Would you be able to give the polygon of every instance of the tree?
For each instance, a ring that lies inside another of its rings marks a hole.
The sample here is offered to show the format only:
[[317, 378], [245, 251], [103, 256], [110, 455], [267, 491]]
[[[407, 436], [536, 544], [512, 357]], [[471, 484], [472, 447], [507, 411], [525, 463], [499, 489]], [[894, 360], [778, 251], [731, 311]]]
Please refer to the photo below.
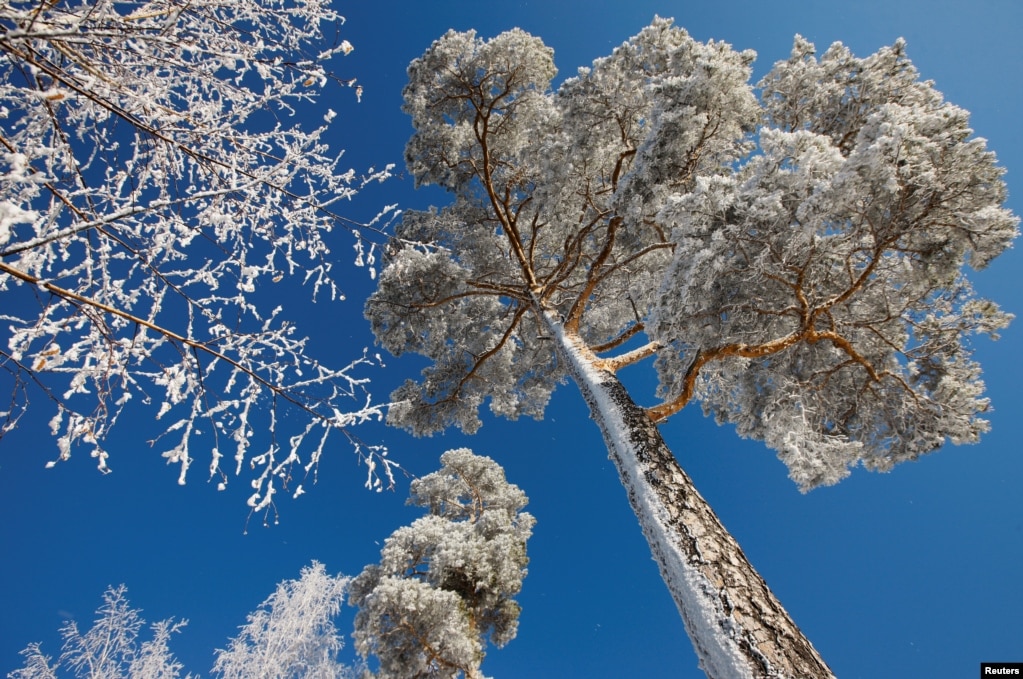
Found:
[[[315, 297], [333, 300], [344, 296], [333, 280], [327, 233], [340, 226], [354, 234], [361, 264], [373, 266], [374, 250], [359, 234], [375, 227], [346, 220], [335, 211], [367, 182], [386, 178], [389, 168], [362, 176], [344, 167], [324, 139], [336, 116], [329, 109], [320, 123], [309, 126], [294, 111], [313, 102], [325, 85], [340, 81], [326, 68], [330, 59], [353, 48], [335, 33], [343, 19], [323, 0], [96, 1], [60, 0], [50, 3], [12, 1], [0, 7], [0, 281], [6, 341], [0, 349], [0, 371], [12, 389], [8, 405], [0, 408], [0, 436], [12, 429], [28, 409], [50, 404], [59, 460], [67, 460], [76, 446], [88, 446], [101, 471], [109, 470], [103, 441], [132, 399], [159, 405], [156, 417], [166, 422], [151, 442], [185, 476], [193, 459], [190, 446], [203, 429], [213, 436], [210, 477], [226, 485], [223, 456], [233, 454], [235, 475], [247, 464], [254, 470], [253, 508], [267, 508], [296, 465], [312, 470], [333, 431], [345, 435], [370, 467], [370, 484], [391, 477], [380, 448], [362, 445], [348, 428], [383, 412], [365, 395], [365, 378], [356, 371], [373, 360], [364, 354], [336, 369], [307, 356], [305, 341], [277, 308], [263, 308], [256, 288], [287, 280], [305, 281]], [[303, 413], [301, 424], [288, 431], [276, 414], [285, 405]], [[346, 413], [343, 401], [358, 399]]]
[[57, 664], [51, 667], [49, 657], [44, 655], [38, 643], [30, 644], [22, 653], [26, 660], [26, 666], [7, 675], [11, 679], [56, 679], [61, 665], [75, 677], [91, 679], [172, 679], [178, 677], [183, 667], [168, 650], [169, 637], [185, 626], [185, 621], [178, 622], [168, 619], [152, 625], [152, 638], [140, 644], [138, 640], [144, 622], [138, 609], [132, 609], [126, 597], [126, 588], [122, 585], [116, 588], [109, 588], [103, 595], [103, 604], [97, 611], [98, 617], [91, 628], [83, 634], [73, 620], [67, 622], [61, 630], [64, 641], [63, 651]]
[[334, 623], [350, 581], [346, 576], [328, 576], [322, 563], [314, 562], [311, 566], [303, 568], [300, 579], [279, 583], [275, 592], [252, 614], [238, 636], [232, 639], [227, 649], [218, 650], [213, 670], [216, 675], [225, 679], [265, 678], [270, 679], [336, 679], [354, 675], [353, 671], [336, 660], [343, 643]]
[[381, 563], [367, 567], [351, 584], [351, 603], [360, 608], [355, 620], [355, 645], [364, 659], [372, 653], [378, 658], [380, 679], [479, 678], [486, 640], [501, 648], [516, 636], [520, 608], [513, 598], [520, 591], [527, 565], [526, 546], [536, 520], [522, 509], [529, 500], [518, 487], [506, 481], [502, 467], [488, 457], [477, 456], [464, 447], [442, 454], [442, 469], [412, 482], [409, 503], [428, 508], [430, 514], [394, 532], [381, 550]]
[[[541, 417], [552, 390], [569, 377], [577, 384], [596, 421], [705, 671], [712, 677], [828, 677], [831, 671], [764, 583], [671, 454], [655, 425], [692, 402], [777, 450], [802, 490], [837, 481], [858, 463], [880, 471], [951, 442], [974, 442], [987, 426], [978, 366], [970, 360], [969, 335], [995, 332], [1010, 319], [991, 302], [974, 297], [962, 266], [982, 267], [1012, 242], [1018, 220], [1003, 208], [1002, 172], [981, 139], [972, 138], [965, 111], [943, 101], [930, 82], [920, 81], [900, 42], [861, 60], [837, 44], [817, 60], [813, 46], [797, 36], [793, 53], [760, 83], [760, 102], [748, 83], [753, 53], [738, 53], [722, 43], [699, 44], [668, 20], [659, 20], [552, 92], [553, 54], [540, 40], [516, 29], [484, 42], [472, 33], [449, 32], [410, 65], [404, 105], [416, 129], [405, 150], [408, 165], [419, 185], [438, 184], [454, 195], [450, 205], [426, 212], [406, 212], [388, 251], [388, 261], [365, 311], [379, 342], [393, 353], [415, 352], [430, 359], [420, 382], [408, 381], [393, 394], [387, 421], [424, 436], [454, 425], [473, 433], [485, 400], [495, 415]], [[617, 370], [646, 361], [656, 367], [661, 404], [642, 409], [618, 379]]]

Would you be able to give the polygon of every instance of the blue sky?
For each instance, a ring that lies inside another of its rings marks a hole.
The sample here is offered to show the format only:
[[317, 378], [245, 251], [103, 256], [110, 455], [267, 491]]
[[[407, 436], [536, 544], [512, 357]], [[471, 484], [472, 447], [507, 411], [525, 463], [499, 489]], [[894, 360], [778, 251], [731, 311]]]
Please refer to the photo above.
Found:
[[[838, 486], [800, 495], [771, 451], [705, 419], [697, 410], [683, 412], [664, 426], [665, 439], [752, 561], [839, 677], [972, 677], [983, 660], [1023, 661], [1023, 506], [1021, 454], [1023, 322], [1017, 321], [997, 343], [979, 340], [976, 349], [994, 405], [991, 431], [978, 446], [950, 447], [884, 475], [858, 471]], [[173, 646], [190, 671], [208, 673], [212, 656], [281, 578], [293, 578], [313, 558], [350, 575], [376, 559], [383, 538], [418, 514], [403, 506], [407, 482], [394, 493], [373, 494], [362, 489], [364, 471], [341, 444], [321, 463], [319, 481], [303, 498], [279, 502], [280, 525], [264, 528], [258, 517], [246, 527], [245, 486], [237, 481], [222, 494], [195, 472], [185, 488], [146, 443], [154, 431], [145, 412], [108, 442], [114, 473], [101, 477], [83, 452], [55, 469], [42, 469], [54, 453], [44, 420], [27, 419], [0, 446], [0, 673], [18, 666], [17, 651], [33, 640], [59, 655], [58, 627], [68, 615], [87, 623], [106, 585], [125, 583], [131, 600], [151, 622], [171, 615], [190, 619]], [[756, 77], [788, 54], [796, 32], [824, 47], [839, 39], [862, 57], [904, 36], [913, 62], [953, 102], [972, 112], [972, 124], [1008, 169], [1009, 207], [1023, 214], [1023, 143], [1018, 126], [1023, 105], [1023, 5], [1012, 0], [960, 2], [693, 2], [633, 0], [629, 3], [564, 0], [488, 3], [440, 1], [362, 3], [347, 9], [344, 35], [357, 49], [337, 67], [366, 87], [358, 107], [343, 90], [329, 104], [339, 112], [336, 143], [353, 167], [399, 162], [411, 126], [399, 109], [406, 65], [447, 29], [475, 29], [485, 37], [518, 25], [552, 45], [563, 78], [638, 32], [654, 15], [671, 16], [701, 41], [712, 38], [757, 51]], [[382, 441], [415, 474], [431, 472], [443, 450], [465, 445], [499, 460], [531, 499], [529, 510], [537, 517], [518, 639], [488, 656], [483, 670], [494, 677], [702, 677], [680, 621], [656, 570], [597, 431], [572, 384], [557, 391], [543, 423], [486, 421], [479, 435], [469, 439], [454, 434], [419, 440], [377, 425], [359, 432], [368, 441]], [[288, 304], [295, 320], [312, 338], [312, 352], [339, 365], [371, 342], [360, 306], [372, 283], [358, 270], [345, 282], [349, 301], [325, 308]], [[979, 291], [1020, 316], [1023, 263], [1017, 248], [974, 277]], [[386, 202], [417, 209], [445, 198], [436, 192], [413, 192], [408, 181], [395, 180], [366, 191], [351, 204], [351, 216], [366, 219]], [[372, 373], [379, 399], [422, 366], [412, 359], [387, 361], [387, 369]], [[649, 403], [653, 388], [639, 371], [625, 374], [638, 400]], [[347, 261], [349, 242], [340, 235], [334, 252]], [[351, 608], [340, 625], [350, 630]]]

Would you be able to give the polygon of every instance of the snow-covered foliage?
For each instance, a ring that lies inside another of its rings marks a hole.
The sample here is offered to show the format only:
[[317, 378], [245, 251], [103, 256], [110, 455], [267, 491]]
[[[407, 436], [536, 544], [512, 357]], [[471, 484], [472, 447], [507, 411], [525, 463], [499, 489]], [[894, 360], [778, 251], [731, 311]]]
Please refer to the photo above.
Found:
[[38, 642], [31, 644], [21, 653], [25, 658], [25, 666], [8, 674], [9, 679], [54, 679], [65, 676], [81, 679], [173, 679], [181, 676], [182, 666], [168, 650], [169, 637], [185, 626], [185, 621], [164, 620], [151, 626], [151, 638], [140, 643], [139, 639], [144, 623], [139, 610], [131, 608], [126, 597], [126, 589], [123, 585], [117, 588], [110, 588], [103, 595], [103, 604], [97, 611], [98, 616], [91, 628], [83, 633], [74, 621], [67, 622], [61, 631], [64, 642], [63, 651], [57, 663], [51, 665], [51, 658], [44, 655]]
[[354, 675], [351, 669], [338, 662], [337, 657], [343, 643], [334, 623], [350, 581], [346, 576], [329, 576], [322, 564], [315, 562], [310, 566], [303, 568], [299, 579], [279, 583], [275, 592], [253, 613], [248, 616], [248, 622], [225, 650], [218, 650], [213, 670], [215, 675], [224, 679], [340, 679]]
[[[218, 650], [213, 673], [225, 679], [342, 679], [355, 676], [355, 670], [338, 662], [337, 655], [343, 644], [334, 623], [347, 589], [350, 578], [326, 574], [324, 565], [315, 562], [302, 569], [300, 578], [279, 583], [275, 592], [253, 613], [226, 650]], [[138, 609], [130, 608], [124, 585], [107, 590], [93, 626], [83, 634], [74, 621], [70, 621], [60, 630], [64, 640], [63, 651], [57, 663], [43, 653], [39, 643], [30, 644], [23, 652], [26, 666], [7, 675], [11, 679], [55, 679], [72, 676], [81, 679], [172, 679], [182, 676], [183, 665], [169, 652], [168, 643], [171, 635], [180, 631], [187, 623], [164, 620], [151, 626], [151, 638], [139, 643], [140, 633], [145, 623]]]
[[860, 60], [837, 44], [816, 60], [812, 45], [798, 38], [791, 59], [776, 65], [761, 84], [768, 122], [760, 134], [760, 152], [731, 176], [701, 178], [692, 192], [668, 199], [659, 215], [678, 245], [654, 312], [653, 334], [666, 345], [657, 362], [663, 396], [672, 400], [689, 389], [718, 420], [734, 422], [742, 435], [763, 439], [778, 452], [802, 490], [839, 481], [856, 464], [881, 471], [951, 442], [975, 442], [989, 425], [981, 416], [988, 408], [978, 365], [971, 360], [967, 338], [974, 333], [995, 334], [1011, 318], [990, 302], [976, 298], [962, 270], [965, 262], [979, 269], [1010, 245], [1018, 220], [1001, 205], [1006, 197], [1000, 169], [982, 139], [972, 138], [966, 111], [945, 102], [930, 82], [920, 82], [900, 43]]
[[[551, 392], [566, 376], [532, 306], [534, 300], [556, 310], [592, 345], [612, 349], [639, 332], [642, 314], [652, 305], [673, 245], [655, 218], [656, 191], [684, 190], [697, 174], [722, 174], [746, 147], [745, 135], [759, 115], [748, 79], [752, 54], [734, 52], [726, 44], [701, 45], [667, 20], [660, 20], [552, 93], [548, 84], [555, 73], [549, 48], [521, 31], [512, 31], [485, 42], [471, 34], [448, 33], [410, 67], [404, 101], [416, 131], [406, 150], [409, 165], [419, 183], [439, 183], [455, 193], [455, 202], [437, 211], [406, 214], [390, 250], [389, 262], [366, 309], [378, 339], [391, 353], [418, 352], [433, 360], [420, 383], [410, 381], [393, 394], [389, 420], [422, 435], [456, 424], [468, 432], [479, 427], [478, 408], [487, 399], [499, 415], [541, 417]], [[660, 184], [628, 179], [637, 155], [667, 173]], [[697, 125], [674, 144], [661, 143], [683, 120]]]
[[[341, 367], [327, 367], [306, 354], [306, 341], [272, 304], [264, 309], [258, 291], [282, 281], [306, 282], [312, 295], [328, 301], [344, 296], [333, 280], [327, 234], [340, 226], [358, 238], [366, 226], [345, 221], [337, 212], [365, 182], [385, 178], [388, 169], [358, 174], [340, 164], [340, 152], [329, 148], [324, 135], [338, 123], [333, 110], [311, 126], [296, 111], [311, 104], [326, 85], [339, 82], [327, 68], [330, 59], [353, 48], [336, 34], [343, 19], [323, 0], [204, 0], [200, 2], [71, 0], [43, 3], [16, 0], [0, 5], [0, 292], [3, 296], [0, 372], [13, 395], [0, 408], [0, 435], [13, 428], [29, 406], [55, 408], [50, 426], [57, 441], [57, 460], [66, 460], [77, 446], [86, 446], [102, 471], [108, 469], [104, 440], [130, 401], [151, 404], [160, 423], [152, 438], [169, 462], [179, 465], [182, 483], [193, 458], [193, 441], [205, 429], [210, 477], [222, 484], [245, 467], [254, 469], [252, 507], [267, 507], [295, 464], [310, 470], [323, 452], [330, 431], [345, 433], [365, 460], [379, 451], [359, 446], [347, 427], [381, 413], [369, 402], [360, 368], [373, 361], [364, 354]], [[287, 432], [273, 410], [286, 406], [303, 411], [304, 423]], [[250, 450], [255, 432], [269, 430], [268, 443]], [[364, 262], [373, 260], [372, 246], [361, 243]], [[375, 467], [386, 479], [389, 465]]]
[[969, 128], [967, 112], [943, 101], [931, 83], [919, 80], [900, 43], [861, 60], [836, 44], [818, 61], [810, 44], [798, 37], [791, 60], [779, 63], [760, 85], [760, 106], [748, 81], [752, 56], [716, 42], [700, 44], [666, 20], [661, 19], [551, 92], [552, 54], [539, 40], [517, 30], [484, 42], [471, 33], [448, 33], [412, 64], [404, 99], [416, 131], [406, 147], [409, 166], [420, 183], [438, 183], [453, 192], [453, 202], [437, 211], [407, 213], [388, 252], [388, 263], [366, 308], [378, 340], [392, 353], [417, 352], [432, 359], [419, 382], [409, 381], [395, 392], [388, 420], [423, 435], [454, 425], [471, 432], [479, 426], [478, 410], [486, 400], [497, 415], [541, 417], [551, 392], [566, 374], [537, 312], [549, 309], [597, 355], [625, 346], [632, 351], [600, 361], [611, 370], [654, 356], [663, 402], [649, 411], [657, 422], [697, 399], [705, 410], [776, 449], [802, 490], [838, 481], [857, 463], [880, 471], [951, 442], [974, 442], [986, 428], [984, 390], [966, 338], [975, 333], [994, 333], [1010, 319], [991, 302], [975, 298], [962, 267], [986, 265], [1015, 238], [1017, 219], [1002, 206], [1006, 191], [993, 155]]
[[[378, 677], [477, 677], [487, 641], [500, 648], [516, 636], [520, 608], [514, 599], [520, 590], [527, 566], [526, 545], [536, 520], [523, 510], [529, 499], [518, 487], [507, 482], [502, 468], [488, 457], [476, 456], [468, 448], [445, 452], [440, 470], [412, 482], [410, 504], [427, 508], [430, 514], [397, 531], [386, 541], [379, 564], [367, 566], [357, 578], [329, 574], [318, 561], [302, 569], [299, 579], [282, 581], [223, 650], [217, 650], [212, 674], [223, 679], [342, 679], [371, 675], [363, 663], [343, 664], [338, 658], [344, 644], [336, 626], [344, 596], [351, 591], [351, 603], [360, 608], [355, 617], [355, 647], [364, 659], [373, 654], [379, 661]], [[62, 627], [63, 651], [56, 663], [34, 642], [23, 651], [25, 666], [6, 675], [11, 679], [172, 679], [182, 676], [183, 667], [168, 649], [169, 638], [187, 625], [185, 621], [164, 620], [151, 626], [150, 638], [139, 643], [144, 622], [140, 610], [129, 607], [124, 585], [107, 590], [93, 626], [83, 634], [74, 620]]]
[[489, 458], [475, 455], [466, 448], [446, 452], [441, 458], [442, 469], [412, 482], [410, 504], [427, 508], [430, 514], [394, 532], [383, 547], [379, 564], [368, 566], [351, 584], [351, 603], [359, 607], [355, 622], [355, 647], [364, 658], [374, 654], [379, 662], [377, 677], [392, 679], [478, 677], [486, 640], [500, 648], [516, 636], [520, 608], [513, 598], [520, 590], [527, 566], [526, 544], [535, 522], [532, 516], [522, 510], [528, 499], [518, 487], [507, 482], [501, 467]]

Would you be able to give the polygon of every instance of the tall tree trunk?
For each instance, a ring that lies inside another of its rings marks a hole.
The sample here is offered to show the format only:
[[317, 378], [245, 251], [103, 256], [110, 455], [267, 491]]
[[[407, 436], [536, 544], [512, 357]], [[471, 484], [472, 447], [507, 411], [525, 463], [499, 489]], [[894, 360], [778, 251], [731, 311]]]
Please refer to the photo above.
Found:
[[576, 337], [566, 332], [556, 314], [541, 312], [602, 434], [663, 577], [675, 601], [704, 671], [713, 679], [764, 678], [823, 679], [835, 677], [824, 661], [787, 613], [672, 455], [647, 412], [636, 404], [614, 373], [597, 368], [597, 357]]

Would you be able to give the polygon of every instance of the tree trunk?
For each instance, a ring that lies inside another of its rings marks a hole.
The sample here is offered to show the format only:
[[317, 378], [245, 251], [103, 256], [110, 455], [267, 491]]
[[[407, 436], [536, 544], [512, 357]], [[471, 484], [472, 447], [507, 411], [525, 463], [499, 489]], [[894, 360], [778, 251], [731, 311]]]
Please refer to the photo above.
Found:
[[566, 332], [555, 314], [541, 313], [600, 429], [663, 577], [675, 601], [703, 669], [711, 679], [766, 678], [833, 679], [833, 673], [781, 605], [675, 459], [644, 409], [637, 405], [614, 374], [597, 368], [597, 358], [580, 339]]

